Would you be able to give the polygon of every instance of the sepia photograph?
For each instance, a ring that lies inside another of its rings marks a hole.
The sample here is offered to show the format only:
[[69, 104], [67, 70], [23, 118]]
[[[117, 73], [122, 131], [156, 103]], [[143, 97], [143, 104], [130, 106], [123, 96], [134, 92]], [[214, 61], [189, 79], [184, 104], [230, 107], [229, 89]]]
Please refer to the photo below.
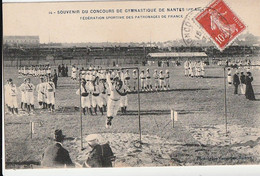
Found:
[[86, 168], [117, 168], [164, 167], [168, 168], [196, 166], [227, 166], [260, 165], [260, 10], [260, 1], [250, 0], [203, 0], [193, 1], [183, 0], [159, 1], [40, 2], [2, 2], [3, 26], [2, 57], [2, 124], [3, 132], [2, 139], [3, 168], [7, 171], [16, 170], [77, 169], [89, 172]]

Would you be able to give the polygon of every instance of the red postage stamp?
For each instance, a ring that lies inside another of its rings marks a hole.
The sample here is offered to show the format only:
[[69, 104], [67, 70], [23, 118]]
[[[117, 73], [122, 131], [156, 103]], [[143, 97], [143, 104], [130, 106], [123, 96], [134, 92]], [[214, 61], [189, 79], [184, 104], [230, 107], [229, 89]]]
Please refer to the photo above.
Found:
[[231, 10], [226, 3], [222, 0], [217, 0], [212, 3], [194, 19], [202, 26], [210, 36], [211, 38], [220, 50], [222, 51], [228, 46], [232, 43], [232, 42], [246, 27], [243, 23]]

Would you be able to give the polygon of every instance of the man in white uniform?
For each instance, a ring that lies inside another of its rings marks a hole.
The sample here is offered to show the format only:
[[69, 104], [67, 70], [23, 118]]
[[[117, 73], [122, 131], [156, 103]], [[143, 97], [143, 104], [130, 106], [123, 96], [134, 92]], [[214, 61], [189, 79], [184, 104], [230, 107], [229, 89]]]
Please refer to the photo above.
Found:
[[76, 80], [77, 74], [77, 70], [75, 66], [76, 65], [73, 65], [71, 75], [71, 79]]
[[99, 79], [97, 76], [93, 83], [92, 99], [92, 106], [94, 110], [94, 112], [97, 116], [97, 107], [99, 107], [99, 109], [102, 115], [103, 115], [103, 102], [101, 98], [101, 92], [102, 94], [100, 87], [101, 86], [103, 86], [99, 84]]
[[155, 68], [153, 76], [154, 80], [154, 85], [156, 92], [159, 88], [159, 76], [157, 71]]
[[165, 75], [164, 75], [162, 70], [160, 70], [159, 77], [159, 84], [160, 90], [164, 90], [163, 89], [165, 85], [164, 86]]
[[145, 87], [148, 92], [149, 90], [152, 91], [151, 77], [151, 75], [149, 69], [150, 68], [147, 68], [145, 76], [146, 77], [145, 86]]
[[138, 89], [137, 85], [138, 87], [137, 83], [138, 79], [138, 74], [137, 76], [136, 70], [133, 70], [133, 91], [135, 91]]
[[129, 89], [128, 88], [124, 82], [123, 81], [122, 89], [121, 87], [121, 92], [120, 105], [122, 114], [126, 114], [127, 113], [127, 109], [126, 111], [128, 104], [128, 98], [127, 94]]
[[76, 93], [78, 95], [80, 95], [80, 90], [81, 92], [81, 106], [83, 109], [83, 113], [85, 116], [87, 111], [88, 112], [92, 115], [93, 115], [92, 112], [90, 100], [90, 84], [85, 81], [87, 80], [83, 79], [82, 78], [81, 87], [81, 91], [79, 88]]
[[46, 91], [45, 93], [46, 89], [46, 83], [44, 82], [44, 78], [42, 77], [40, 78], [40, 82], [36, 87], [36, 91], [38, 95], [38, 97], [37, 95], [38, 101], [40, 108], [44, 109], [44, 105], [46, 97]]
[[25, 92], [25, 96], [27, 107], [27, 109], [28, 113], [32, 113], [34, 110], [34, 96], [35, 86], [31, 83], [30, 82], [30, 78], [27, 78], [26, 81], [24, 88]]
[[142, 70], [140, 74], [141, 90], [142, 91], [146, 90], [145, 89], [145, 83], [146, 75], [144, 74], [144, 70]]
[[50, 77], [47, 77], [47, 80], [45, 89], [46, 97], [46, 101], [49, 111], [50, 112], [54, 112], [55, 108], [55, 85], [53, 81], [52, 81]]
[[130, 79], [129, 71], [127, 69], [124, 74], [122, 75], [124, 75], [122, 80], [123, 80], [126, 86], [130, 89], [130, 83], [129, 85]]
[[25, 88], [26, 84], [26, 80], [28, 79], [25, 78], [23, 83], [20, 85], [19, 89], [21, 93], [21, 105], [20, 106], [22, 110], [23, 110], [27, 109], [26, 94]]
[[10, 85], [10, 79], [8, 79], [6, 84], [4, 86], [5, 100], [5, 104], [7, 108], [8, 112], [5, 113], [11, 113], [11, 110], [8, 95], [9, 97], [9, 93], [7, 92], [11, 89], [9, 89]]
[[10, 89], [7, 91], [7, 97], [9, 100], [8, 99], [9, 103], [9, 106], [11, 109], [12, 114], [17, 114], [18, 116], [18, 107], [17, 98], [18, 92], [16, 86], [13, 82], [12, 79], [9, 79], [9, 86], [6, 88]]
[[120, 101], [121, 95], [120, 90], [122, 87], [122, 81], [118, 78], [116, 78], [115, 77], [113, 85], [110, 79], [110, 74], [106, 74], [108, 75], [106, 77], [110, 92], [110, 96], [108, 97], [107, 110], [107, 114], [106, 127], [108, 128], [112, 126], [112, 119], [116, 116], [120, 105]]
[[169, 70], [166, 70], [165, 75], [165, 89], [169, 89], [168, 90], [170, 89], [170, 80], [169, 82], [170, 78]]

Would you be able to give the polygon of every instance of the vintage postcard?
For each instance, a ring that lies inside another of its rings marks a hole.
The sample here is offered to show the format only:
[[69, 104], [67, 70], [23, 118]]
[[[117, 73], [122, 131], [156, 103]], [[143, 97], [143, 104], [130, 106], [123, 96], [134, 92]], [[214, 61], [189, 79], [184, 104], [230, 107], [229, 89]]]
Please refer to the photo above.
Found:
[[16, 169], [34, 170], [59, 168], [66, 169], [77, 168], [85, 171], [86, 168], [105, 168], [162, 167], [224, 165], [260, 165], [260, 159], [260, 30], [260, 1], [250, 0], [201, 0], [195, 1], [180, 0], [176, 1], [122, 1], [100, 2], [45, 2], [3, 3], [3, 56], [2, 60], [3, 88], [3, 141], [4, 167], [6, 171]]

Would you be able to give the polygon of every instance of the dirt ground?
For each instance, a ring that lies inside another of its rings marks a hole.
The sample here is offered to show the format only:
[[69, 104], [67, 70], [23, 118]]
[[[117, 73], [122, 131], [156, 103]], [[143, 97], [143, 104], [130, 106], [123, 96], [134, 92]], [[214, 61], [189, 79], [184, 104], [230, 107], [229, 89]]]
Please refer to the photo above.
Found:
[[[227, 86], [227, 134], [225, 125], [224, 108], [224, 91], [223, 68], [211, 65], [206, 67], [206, 78], [189, 78], [184, 76], [183, 66], [167, 68], [150, 67], [151, 70], [170, 69], [171, 90], [162, 92], [141, 93], [141, 116], [142, 138], [143, 145], [139, 146], [138, 109], [138, 103], [137, 94], [128, 94], [129, 100], [128, 112], [125, 116], [120, 113], [113, 121], [112, 129], [105, 129], [105, 115], [89, 116], [83, 116], [83, 137], [92, 133], [100, 134], [105, 141], [109, 141], [116, 156], [115, 167], [165, 166], [210, 165], [260, 164], [260, 122], [259, 118], [260, 112], [260, 69], [256, 68], [250, 69], [254, 77], [253, 85], [257, 100], [253, 101], [246, 100], [244, 95], [233, 95], [234, 86]], [[53, 133], [55, 129], [62, 129], [67, 138], [64, 145], [69, 151], [73, 161], [79, 163], [84, 161], [88, 149], [80, 151], [80, 133], [79, 98], [75, 93], [78, 87], [78, 82], [73, 81], [69, 78], [59, 78], [56, 96], [56, 113], [50, 113], [37, 108], [34, 115], [26, 115], [18, 116], [5, 115], [4, 119], [5, 131], [5, 150], [6, 168], [26, 168], [37, 167], [44, 149], [52, 142]], [[4, 80], [11, 77], [17, 86], [20, 86], [24, 78], [18, 76], [17, 68], [4, 68]], [[173, 129], [170, 114], [171, 108], [178, 112], [178, 119], [175, 123]], [[30, 138], [30, 121], [43, 123], [35, 125], [35, 134]], [[31, 78], [35, 85], [39, 82], [38, 78]], [[35, 92], [35, 102], [37, 101]]]

